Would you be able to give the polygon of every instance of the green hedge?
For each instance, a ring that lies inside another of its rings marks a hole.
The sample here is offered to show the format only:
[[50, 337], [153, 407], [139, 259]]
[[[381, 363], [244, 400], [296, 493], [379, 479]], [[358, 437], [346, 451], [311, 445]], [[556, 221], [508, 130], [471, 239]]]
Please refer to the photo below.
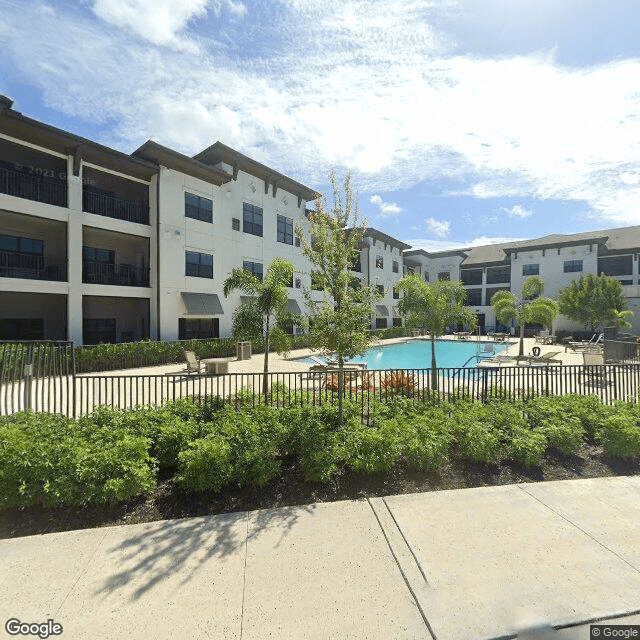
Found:
[[336, 405], [294, 405], [279, 409], [250, 403], [233, 408], [212, 397], [205, 403], [199, 398], [178, 399], [158, 408], [124, 410], [102, 407], [75, 421], [56, 415], [27, 413], [0, 418], [0, 508], [66, 504], [113, 503], [154, 488], [157, 469], [173, 470], [177, 481], [189, 491], [218, 491], [228, 485], [253, 485], [262, 487], [280, 474], [283, 458], [293, 459], [308, 482], [328, 482], [347, 470], [365, 474], [389, 471], [400, 464], [433, 471], [451, 458], [486, 463], [509, 460], [528, 466], [537, 465], [547, 452], [576, 453], [587, 443], [602, 445], [605, 455], [622, 458], [640, 457], [640, 408], [633, 404], [603, 405], [596, 397], [572, 395], [561, 397], [543, 397], [515, 404], [493, 400], [486, 404], [458, 401], [438, 404], [399, 397], [384, 403], [371, 397], [367, 425], [360, 420], [361, 404], [344, 399], [344, 419], [340, 424]]

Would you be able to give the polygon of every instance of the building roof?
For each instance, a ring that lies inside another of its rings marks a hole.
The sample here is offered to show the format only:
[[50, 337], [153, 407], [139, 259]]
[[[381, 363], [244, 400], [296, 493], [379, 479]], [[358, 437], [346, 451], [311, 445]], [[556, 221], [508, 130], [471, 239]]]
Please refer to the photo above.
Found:
[[370, 237], [381, 241], [396, 247], [400, 248], [402, 250], [410, 249], [412, 245], [409, 245], [372, 227], [367, 227], [365, 232], [364, 237]]
[[232, 175], [216, 167], [211, 166], [152, 141], [150, 139], [132, 153], [132, 155], [183, 173], [203, 180], [219, 186], [233, 179]]
[[5, 96], [0, 96], [0, 132], [12, 137], [62, 154], [80, 157], [87, 162], [142, 179], [147, 180], [157, 173], [157, 167], [143, 159], [134, 157], [76, 135], [27, 117], [12, 108], [13, 102]]
[[476, 246], [455, 250], [436, 252], [430, 252], [420, 249], [405, 252], [403, 256], [408, 257], [420, 255], [431, 258], [459, 255], [464, 258], [461, 267], [470, 267], [476, 265], [496, 264], [509, 262], [510, 254], [522, 251], [564, 247], [588, 244], [596, 244], [600, 245], [602, 253], [619, 253], [640, 248], [640, 225], [634, 226], [569, 234], [552, 234], [538, 238], [515, 242]]
[[298, 196], [301, 200], [308, 201], [315, 200], [320, 194], [314, 190], [235, 150], [218, 141], [203, 151], [195, 155], [194, 159], [208, 165], [216, 165], [222, 162], [232, 166], [234, 170], [233, 177], [237, 177], [237, 171], [241, 170], [263, 180], [267, 186], [270, 184], [274, 185], [274, 196], [278, 187]]

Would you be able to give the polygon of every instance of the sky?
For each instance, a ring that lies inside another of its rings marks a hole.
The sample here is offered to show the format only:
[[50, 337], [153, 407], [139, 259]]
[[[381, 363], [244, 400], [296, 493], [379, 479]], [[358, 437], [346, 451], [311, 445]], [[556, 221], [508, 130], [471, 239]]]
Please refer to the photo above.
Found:
[[319, 191], [326, 192], [329, 172], [352, 172], [361, 214], [370, 225], [415, 247], [430, 251], [640, 224], [640, 11], [636, 0], [31, 0], [0, 0], [0, 92], [14, 100], [14, 110], [130, 154], [148, 138], [192, 156], [217, 140]]

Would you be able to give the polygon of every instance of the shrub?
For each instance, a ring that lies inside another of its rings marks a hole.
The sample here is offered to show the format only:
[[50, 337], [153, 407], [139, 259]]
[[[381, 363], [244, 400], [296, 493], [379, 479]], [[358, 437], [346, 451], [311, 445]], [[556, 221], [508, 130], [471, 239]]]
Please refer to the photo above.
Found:
[[566, 403], [562, 397], [555, 396], [541, 397], [530, 400], [527, 406], [527, 411], [531, 427], [539, 430], [545, 437], [549, 445], [567, 454], [575, 453], [583, 446], [585, 430], [579, 417], [574, 414], [572, 403]]
[[351, 430], [347, 437], [345, 452], [348, 462], [348, 466], [355, 471], [368, 474], [380, 471], [388, 471], [394, 466], [402, 451], [396, 420], [383, 421], [378, 427], [367, 427], [360, 424]]
[[640, 455], [640, 428], [635, 410], [631, 406], [620, 403], [611, 410], [601, 423], [596, 433], [596, 441], [603, 446], [605, 453], [612, 456], [626, 458]]
[[186, 488], [198, 491], [210, 490], [217, 492], [232, 480], [233, 472], [233, 467], [231, 445], [225, 437], [218, 435], [210, 435], [204, 438], [197, 439], [189, 444], [188, 448], [178, 454], [179, 470], [177, 481]]
[[433, 470], [446, 462], [453, 436], [451, 428], [451, 422], [442, 411], [436, 408], [429, 408], [424, 411], [405, 418], [399, 418], [398, 423], [401, 428], [401, 439], [403, 455], [409, 464], [417, 468]]
[[338, 470], [346, 456], [347, 442], [350, 433], [360, 427], [359, 407], [345, 398], [343, 407], [344, 415], [344, 424], [340, 428], [337, 407], [329, 403], [321, 406], [290, 406], [280, 411], [280, 419], [283, 426], [282, 445], [283, 451], [297, 456], [301, 468], [306, 479], [315, 482], [329, 482], [331, 478]]
[[473, 461], [489, 463], [493, 461], [500, 447], [503, 435], [501, 428], [495, 425], [493, 419], [494, 406], [468, 402], [461, 402], [454, 406], [452, 415], [453, 429], [457, 450], [462, 457]]
[[526, 466], [534, 466], [539, 463], [545, 453], [546, 443], [545, 435], [539, 431], [533, 431], [525, 429], [520, 429], [510, 434], [507, 444], [506, 453], [509, 458]]
[[[85, 421], [82, 426], [59, 416], [26, 413], [17, 415], [0, 427], [0, 503], [3, 507], [32, 505], [55, 506], [62, 504], [112, 503], [151, 489], [155, 483], [155, 467], [149, 454], [150, 438], [129, 432], [120, 422], [123, 412], [101, 411], [95, 417], [95, 422]], [[118, 423], [115, 429], [110, 428], [114, 421]]]

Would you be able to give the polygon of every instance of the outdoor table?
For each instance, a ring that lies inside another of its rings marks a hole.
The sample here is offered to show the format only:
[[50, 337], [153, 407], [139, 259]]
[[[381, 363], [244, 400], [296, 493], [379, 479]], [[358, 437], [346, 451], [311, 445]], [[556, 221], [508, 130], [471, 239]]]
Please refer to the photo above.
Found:
[[234, 358], [210, 358], [208, 359], [202, 359], [201, 362], [204, 366], [206, 374], [214, 374], [219, 375], [228, 373], [229, 362]]

